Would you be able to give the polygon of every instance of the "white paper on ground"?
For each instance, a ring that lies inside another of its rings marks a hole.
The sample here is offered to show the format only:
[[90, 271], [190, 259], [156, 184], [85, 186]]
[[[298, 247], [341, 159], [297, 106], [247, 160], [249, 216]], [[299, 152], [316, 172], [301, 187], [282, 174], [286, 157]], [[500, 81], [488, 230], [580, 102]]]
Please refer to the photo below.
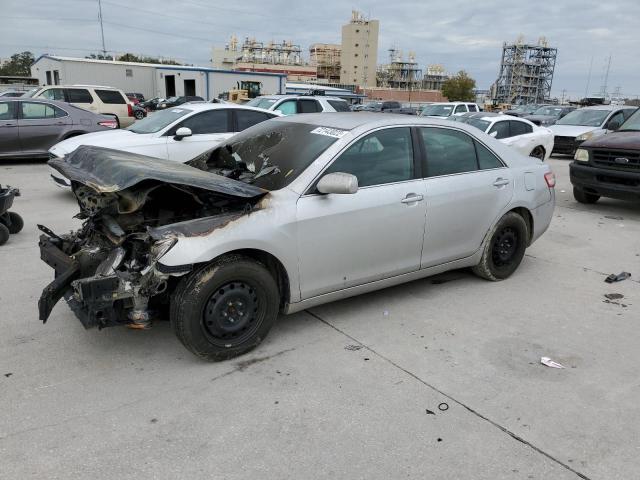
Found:
[[560, 369], [565, 368], [564, 366], [552, 360], [548, 357], [541, 357], [541, 363], [547, 366], [552, 368], [556, 368]]

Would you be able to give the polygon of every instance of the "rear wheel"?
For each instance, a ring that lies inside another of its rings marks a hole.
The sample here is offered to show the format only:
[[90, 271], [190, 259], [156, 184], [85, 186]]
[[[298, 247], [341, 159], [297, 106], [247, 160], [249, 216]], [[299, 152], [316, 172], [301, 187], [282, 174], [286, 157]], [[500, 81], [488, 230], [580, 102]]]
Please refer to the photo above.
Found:
[[591, 194], [584, 191], [574, 186], [573, 191], [574, 199], [580, 203], [587, 204], [591, 204], [595, 203], [599, 200], [600, 196], [595, 194]]
[[186, 277], [179, 283], [172, 297], [171, 304], [171, 320], [175, 333], [184, 346], [197, 356], [207, 360], [217, 361], [224, 360], [246, 353], [261, 343], [275, 322], [279, 311], [280, 298], [276, 281], [264, 265], [248, 257], [237, 255], [230, 255], [221, 258]]
[[545, 153], [545, 149], [541, 146], [538, 146], [534, 148], [530, 154], [531, 157], [537, 158], [541, 160], [542, 161], [544, 161], [546, 152]]
[[144, 112], [140, 110], [135, 110], [134, 115], [137, 120], [142, 120], [144, 117]]
[[514, 212], [509, 212], [500, 219], [490, 233], [489, 240], [485, 246], [480, 263], [471, 270], [477, 275], [490, 281], [499, 281], [508, 278], [518, 267], [524, 256], [529, 236], [528, 227], [524, 219], [518, 214]]
[[4, 245], [9, 239], [10, 238], [10, 234], [9, 230], [4, 224], [0, 224], [0, 245]]
[[24, 227], [24, 222], [21, 216], [14, 212], [8, 212], [9, 221], [9, 225], [7, 227], [10, 233], [13, 234], [19, 233]]

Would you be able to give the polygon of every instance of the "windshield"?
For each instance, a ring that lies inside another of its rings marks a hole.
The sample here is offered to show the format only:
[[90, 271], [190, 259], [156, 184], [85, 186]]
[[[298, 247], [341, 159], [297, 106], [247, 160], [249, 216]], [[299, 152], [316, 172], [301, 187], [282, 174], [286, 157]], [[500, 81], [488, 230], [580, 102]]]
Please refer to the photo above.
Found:
[[212, 151], [207, 162], [209, 168], [221, 169], [220, 173], [233, 178], [237, 178], [267, 190], [278, 190], [288, 185], [295, 179], [321, 154], [341, 136], [347, 131], [313, 125], [273, 120], [253, 126], [239, 133]]
[[640, 109], [638, 109], [626, 120], [618, 130], [619, 131], [640, 131]]
[[41, 89], [39, 88], [34, 88], [29, 90], [21, 97], [26, 98], [33, 98], [33, 96]]
[[180, 118], [192, 112], [192, 110], [181, 108], [170, 108], [168, 109], [159, 111], [141, 120], [137, 121], [126, 130], [139, 134], [145, 134], [156, 133], [174, 122]]
[[601, 126], [604, 121], [610, 112], [609, 110], [587, 109], [581, 109], [579, 110], [575, 110], [556, 122], [556, 125], [590, 126], [595, 127]]
[[428, 105], [423, 108], [422, 113], [423, 116], [436, 116], [447, 117], [451, 115], [453, 111], [454, 105], [439, 105], [431, 104], [433, 105]]
[[259, 108], [268, 109], [277, 101], [277, 99], [257, 97], [246, 103], [245, 105]]
[[563, 108], [561, 107], [550, 107], [546, 106], [548, 107], [542, 107], [538, 109], [533, 113], [536, 115], [553, 116], [555, 117], [559, 116], [562, 112]]

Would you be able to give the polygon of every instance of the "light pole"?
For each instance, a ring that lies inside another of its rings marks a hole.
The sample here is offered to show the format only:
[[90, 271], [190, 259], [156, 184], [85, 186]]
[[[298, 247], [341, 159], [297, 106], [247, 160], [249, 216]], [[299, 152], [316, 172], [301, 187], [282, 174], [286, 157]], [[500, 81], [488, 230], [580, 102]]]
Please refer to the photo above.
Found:
[[101, 0], [98, 0], [99, 12], [99, 17], [101, 33], [103, 58], [104, 57], [106, 60], [106, 51], [104, 35], [103, 22], [102, 12], [101, 5]]

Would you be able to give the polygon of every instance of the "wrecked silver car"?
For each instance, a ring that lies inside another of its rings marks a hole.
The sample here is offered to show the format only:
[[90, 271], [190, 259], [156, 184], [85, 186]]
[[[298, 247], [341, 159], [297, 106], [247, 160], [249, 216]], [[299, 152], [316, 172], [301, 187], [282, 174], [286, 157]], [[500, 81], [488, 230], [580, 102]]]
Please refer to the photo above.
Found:
[[176, 335], [191, 352], [205, 359], [221, 360], [244, 353], [262, 342], [280, 312], [288, 313], [456, 268], [471, 267], [479, 276], [494, 281], [508, 278], [518, 267], [528, 246], [547, 230], [555, 204], [553, 172], [538, 160], [520, 155], [484, 133], [462, 124], [404, 116], [344, 113], [303, 115], [272, 120], [254, 126], [185, 164], [96, 147], [82, 147], [63, 159], [50, 160], [50, 165], [71, 180], [83, 224], [79, 230], [60, 236], [41, 225], [40, 251], [42, 259], [55, 270], [55, 280], [46, 287], [39, 302], [40, 318], [46, 322], [55, 304], [63, 297], [86, 328], [123, 325], [146, 329], [155, 320], [170, 319]]

